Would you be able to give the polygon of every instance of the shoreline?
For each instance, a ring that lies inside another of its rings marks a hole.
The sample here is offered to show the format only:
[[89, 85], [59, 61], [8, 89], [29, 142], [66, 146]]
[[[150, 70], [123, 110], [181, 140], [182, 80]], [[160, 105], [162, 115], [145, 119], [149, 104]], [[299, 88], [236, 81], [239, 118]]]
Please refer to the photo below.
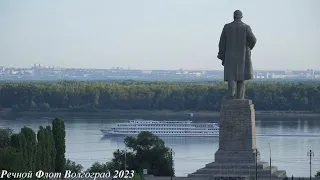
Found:
[[[93, 111], [87, 110], [77, 111], [66, 109], [60, 109], [48, 111], [31, 111], [15, 112], [10, 109], [4, 109], [0, 111], [0, 118], [26, 117], [37, 118], [46, 117], [50, 117], [54, 118], [57, 117], [66, 118], [70, 117], [93, 118], [120, 119], [142, 119], [165, 120], [173, 119], [180, 120], [191, 120], [195, 121], [208, 120], [217, 121], [219, 120], [220, 112], [216, 111], [198, 111], [186, 110], [182, 111], [162, 110], [105, 110]], [[320, 119], [320, 113], [311, 112], [303, 111], [255, 111], [256, 120], [265, 120], [269, 121], [276, 120], [297, 120], [306, 118], [309, 119], [313, 119], [317, 120]], [[190, 113], [194, 114], [191, 118]]]

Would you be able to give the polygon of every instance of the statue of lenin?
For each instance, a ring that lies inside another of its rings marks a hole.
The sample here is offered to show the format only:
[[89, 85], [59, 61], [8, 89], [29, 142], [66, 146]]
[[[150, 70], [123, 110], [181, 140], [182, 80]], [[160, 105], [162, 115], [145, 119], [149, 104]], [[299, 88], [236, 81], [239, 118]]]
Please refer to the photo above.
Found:
[[222, 64], [224, 67], [224, 80], [228, 82], [228, 99], [244, 99], [245, 87], [245, 80], [253, 79], [253, 71], [251, 59], [251, 51], [254, 47], [257, 41], [252, 31], [250, 26], [242, 22], [241, 20], [243, 16], [241, 11], [237, 10], [234, 13], [234, 21], [224, 26], [220, 39], [219, 46], [218, 59], [222, 60]]

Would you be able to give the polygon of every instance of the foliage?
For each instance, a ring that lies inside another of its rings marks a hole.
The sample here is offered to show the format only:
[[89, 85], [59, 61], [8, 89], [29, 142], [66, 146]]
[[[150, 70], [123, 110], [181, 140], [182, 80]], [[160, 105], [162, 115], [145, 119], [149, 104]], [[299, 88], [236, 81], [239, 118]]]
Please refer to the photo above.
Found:
[[124, 150], [119, 150], [119, 149], [114, 152], [113, 153], [113, 157], [111, 161], [111, 162], [108, 163], [109, 169], [113, 172], [114, 170], [125, 169], [131, 170], [130, 168], [136, 167], [135, 166], [135, 154], [134, 154], [131, 152], [127, 152]]
[[28, 162], [27, 164], [28, 159], [27, 157], [29, 153], [26, 151], [28, 151], [27, 146], [27, 142], [26, 138], [24, 134], [20, 132], [21, 133], [16, 134], [12, 134], [11, 139], [11, 147], [15, 148], [21, 155], [22, 156], [20, 161], [21, 165], [21, 169], [25, 171], [29, 171]]
[[315, 177], [320, 178], [320, 169], [318, 172], [317, 170]]
[[[1, 169], [27, 171], [33, 171], [41, 169], [45, 172], [53, 172], [51, 171], [61, 172], [67, 168], [67, 169], [77, 173], [82, 171], [83, 167], [70, 160], [65, 161], [65, 128], [64, 123], [61, 119], [57, 118], [52, 121], [52, 131], [50, 126], [44, 127], [40, 126], [37, 134], [31, 129], [24, 126], [18, 134], [13, 134], [9, 137], [1, 139], [6, 139], [6, 147], [0, 149], [0, 165]], [[156, 176], [167, 176], [174, 175], [173, 162], [170, 150], [159, 137], [149, 132], [142, 132], [136, 137], [128, 137], [124, 140], [127, 150], [118, 150], [114, 152], [111, 162], [102, 164], [97, 162], [92, 165], [86, 172], [103, 172], [112, 171], [119, 169], [136, 170], [136, 175], [135, 179], [141, 179], [138, 175], [144, 169], [148, 169], [148, 172]], [[8, 135], [8, 133], [1, 133], [3, 134]], [[7, 130], [6, 132], [12, 132]]]
[[9, 170], [13, 172], [27, 172], [29, 171], [36, 172], [36, 170], [41, 170], [45, 172], [53, 172], [58, 169], [59, 170], [55, 172], [60, 172], [65, 169], [65, 166], [67, 165], [70, 170], [76, 172], [80, 172], [84, 168], [80, 165], [70, 161], [69, 159], [66, 165], [65, 157], [65, 128], [64, 123], [61, 119], [57, 118], [52, 121], [53, 129], [49, 126], [45, 127], [40, 126], [37, 135], [32, 129], [27, 127], [23, 127], [20, 132], [16, 134], [12, 134], [12, 131], [9, 129], [0, 129], [0, 144], [2, 145], [0, 149], [0, 168], [3, 169]]
[[69, 159], [67, 159], [65, 167], [66, 170], [69, 170], [74, 173], [78, 173], [82, 172], [83, 168], [84, 167], [80, 164], [76, 164], [76, 162], [72, 161]]
[[44, 127], [40, 126], [37, 136], [38, 143], [37, 146], [37, 170], [42, 170], [45, 172], [53, 172], [55, 169], [55, 163], [56, 151], [54, 145], [54, 141], [52, 132], [50, 127], [42, 128]]
[[47, 126], [46, 128], [46, 132], [47, 146], [48, 156], [50, 156], [50, 160], [48, 162], [50, 163], [49, 167], [51, 173], [52, 172], [55, 170], [55, 166], [56, 152], [54, 139], [52, 130], [50, 126]]
[[140, 132], [137, 137], [126, 137], [124, 141], [127, 150], [117, 150], [113, 153], [113, 157], [111, 161], [103, 164], [96, 162], [85, 172], [104, 172], [108, 171], [114, 172], [114, 170], [135, 170], [135, 179], [141, 179], [138, 173], [142, 174], [143, 169], [148, 169], [148, 173], [157, 176], [170, 176], [170, 175], [174, 176], [173, 159], [172, 161], [170, 149], [166, 147], [163, 141], [157, 136], [149, 132]]
[[86, 172], [93, 173], [101, 173], [106, 172], [110, 170], [108, 164], [109, 163], [102, 163], [96, 162], [87, 170], [86, 171]]
[[[52, 109], [66, 108], [77, 110], [118, 109], [131, 109], [158, 110], [162, 109], [179, 110], [220, 110], [220, 101], [226, 93], [227, 89], [226, 83], [222, 82], [208, 83], [185, 83], [163, 82], [89, 82], [63, 81], [50, 83], [38, 82], [0, 82], [0, 107], [5, 108], [12, 108], [17, 111], [36, 110], [46, 111]], [[246, 89], [246, 98], [252, 99], [255, 104], [256, 110], [267, 110], [320, 111], [320, 84], [304, 82], [305, 83], [281, 82], [248, 82]]]
[[133, 162], [128, 161], [129, 168], [130, 166], [132, 167], [128, 169], [134, 169], [138, 172], [142, 172], [143, 169], [148, 169], [148, 173], [152, 174], [156, 176], [167, 176], [174, 175], [173, 161], [171, 157], [170, 149], [166, 147], [163, 141], [157, 136], [149, 132], [140, 132], [137, 137], [130, 136], [125, 138], [124, 142], [127, 148], [133, 152], [128, 154], [130, 158], [132, 156]]
[[2, 148], [9, 147], [10, 145], [11, 140], [10, 139], [12, 134], [12, 130], [8, 128], [0, 128], [0, 148]]
[[52, 122], [52, 128], [54, 143], [56, 152], [55, 165], [55, 172], [59, 172], [63, 173], [65, 170], [66, 160], [65, 156], [66, 148], [65, 140], [66, 134], [64, 122], [60, 119], [59, 118], [55, 118]]
[[142, 180], [142, 179], [140, 175], [141, 174], [135, 173], [133, 178], [131, 179], [134, 180]]
[[22, 150], [21, 152], [23, 153], [23, 157], [25, 164], [28, 169], [28, 171], [31, 170], [29, 171], [35, 172], [36, 168], [36, 152], [37, 144], [36, 135], [34, 131], [30, 128], [26, 127], [23, 127], [20, 133], [23, 134], [21, 138], [22, 138], [23, 143], [21, 143]]
[[23, 167], [22, 166], [21, 161], [22, 157], [22, 153], [18, 152], [17, 149], [10, 147], [6, 147], [4, 148], [0, 148], [0, 169], [4, 170], [4, 169], [8, 171], [9, 172], [17, 172], [21, 171]]

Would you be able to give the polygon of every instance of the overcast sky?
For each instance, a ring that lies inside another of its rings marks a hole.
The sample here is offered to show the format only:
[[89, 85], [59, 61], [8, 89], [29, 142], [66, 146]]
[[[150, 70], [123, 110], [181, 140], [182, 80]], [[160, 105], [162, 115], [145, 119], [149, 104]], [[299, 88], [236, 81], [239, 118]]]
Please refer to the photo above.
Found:
[[223, 26], [233, 20], [233, 12], [237, 9], [241, 10], [244, 16], [243, 21], [251, 27], [258, 40], [255, 48], [252, 53], [253, 69], [283, 69], [287, 70], [312, 68], [320, 70], [320, 0], [224, 0], [22, 0], [18, 1], [8, 0], [0, 0], [0, 66], [30, 67], [33, 63], [38, 63], [51, 66], [89, 68], [105, 68], [118, 67], [136, 69], [222, 69], [221, 62], [217, 57], [219, 39]]

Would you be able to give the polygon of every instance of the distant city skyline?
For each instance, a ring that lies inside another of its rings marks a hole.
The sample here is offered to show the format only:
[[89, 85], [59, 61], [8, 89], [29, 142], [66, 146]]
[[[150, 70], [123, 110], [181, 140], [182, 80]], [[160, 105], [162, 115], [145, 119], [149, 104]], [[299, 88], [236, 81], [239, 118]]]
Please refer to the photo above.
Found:
[[236, 9], [240, 9], [244, 15], [243, 21], [250, 25], [258, 40], [255, 48], [252, 53], [253, 69], [258, 70], [293, 70], [320, 69], [320, 64], [318, 50], [320, 46], [320, 35], [318, 31], [320, 27], [320, 12], [317, 7], [320, 7], [320, 1], [316, 0], [303, 1], [299, 0], [285, 0], [279, 1], [273, 0], [260, 2], [247, 0], [239, 1], [234, 0], [222, 1], [202, 0], [198, 1], [190, 0], [172, 0], [150, 1], [141, 0], [129, 1], [106, 1], [102, 0], [88, 1], [83, 0], [55, 1], [51, 0], [43, 1], [30, 0], [26, 1], [19, 1], [1, 0], [0, 5], [0, 65], [29, 68], [33, 64], [42, 64], [50, 66], [59, 66], [63, 68], [84, 68], [107, 69], [114, 67], [147, 70], [176, 70], [181, 68], [187, 70], [224, 70], [221, 61], [216, 58], [218, 50], [218, 44], [223, 25], [232, 21], [232, 14]]
[[[197, 80], [195, 81], [204, 80], [223, 80], [224, 71], [220, 70], [186, 70], [182, 69], [176, 70], [145, 70], [116, 68], [110, 69], [98, 69], [56, 68], [52, 66], [43, 66], [40, 64], [36, 64], [29, 68], [10, 68], [0, 67], [0, 80], [18, 81], [25, 80], [40, 80], [44, 81], [67, 80], [134, 80], [163, 80], [168, 81], [175, 80], [173, 81], [181, 80], [185, 81], [190, 80]], [[288, 71], [280, 70], [276, 71], [268, 70], [254, 70], [253, 76], [255, 80], [291, 80], [313, 80], [318, 81], [320, 78], [320, 72], [313, 69], [307, 69], [309, 70]]]
[[[0, 64], [0, 67], [9, 68], [23, 68], [27, 69], [41, 65], [39, 66], [43, 68], [45, 67], [49, 68], [53, 68], [72, 69], [117, 69], [117, 68], [126, 70], [130, 69], [131, 70], [169, 70], [180, 70], [180, 69], [184, 70], [201, 71], [218, 70], [223, 71], [223, 69], [187, 69], [183, 68], [171, 69], [144, 69], [125, 67], [110, 67], [102, 68], [96, 67], [92, 68], [84, 67], [79, 68], [77, 67], [62, 67], [58, 65], [49, 65], [45, 64], [35, 63], [36, 64], [31, 64], [27, 67], [11, 66], [7, 66]], [[319, 69], [308, 68], [306, 69], [256, 69], [253, 71], [306, 71], [310, 69], [314, 70], [315, 71], [320, 71], [320, 67]]]
[[[50, 65], [35, 63], [37, 64], [32, 64], [28, 67], [23, 67], [5, 66], [0, 64], [0, 68], [6, 68], [25, 69], [31, 69], [35, 67], [47, 68], [51, 68], [70, 69], [78, 69], [97, 70], [107, 70], [114, 69], [133, 70], [150, 71], [154, 70], [167, 71], [177, 71], [181, 70], [186, 71], [223, 71], [223, 69], [186, 69], [182, 68], [174, 69], [146, 69], [130, 68], [118, 67], [100, 68], [88, 68], [84, 67], [80, 68], [74, 67], [63, 67], [56, 65]], [[320, 71], [320, 69], [306, 68], [308, 69], [256, 69], [253, 71], [288, 71], [286, 72], [295, 71], [305, 71], [312, 70], [316, 72]]]

